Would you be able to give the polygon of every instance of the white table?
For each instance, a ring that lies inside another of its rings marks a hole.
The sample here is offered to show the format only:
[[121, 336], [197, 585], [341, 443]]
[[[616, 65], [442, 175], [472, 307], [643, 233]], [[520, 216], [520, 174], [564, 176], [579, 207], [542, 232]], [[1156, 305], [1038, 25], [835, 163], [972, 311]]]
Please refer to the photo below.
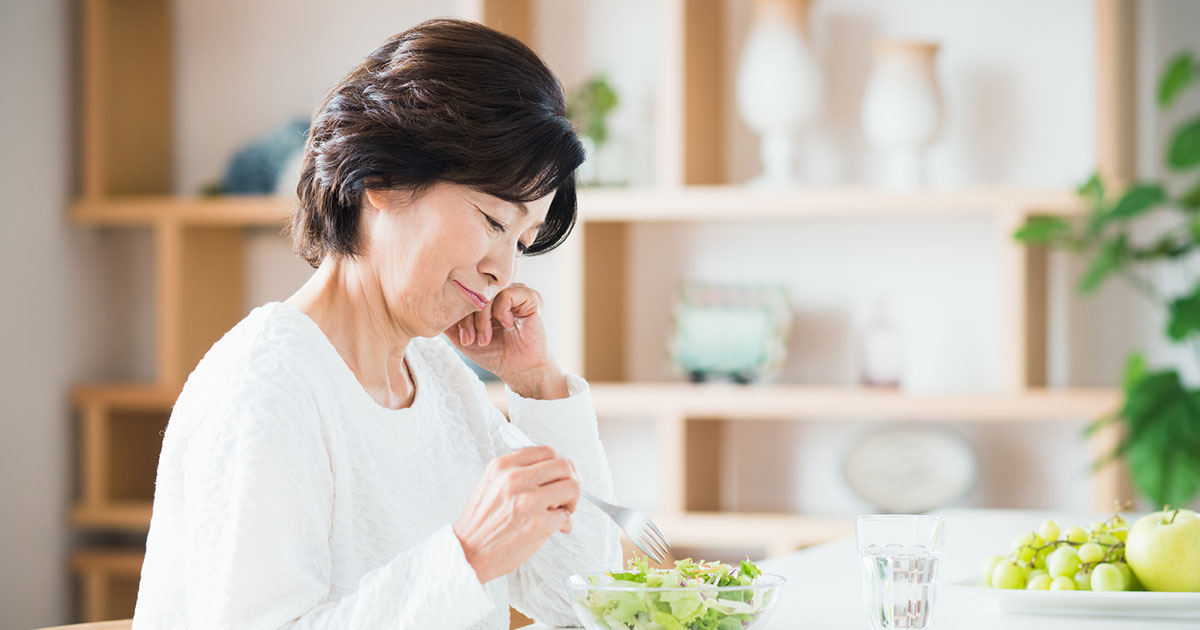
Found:
[[[758, 563], [764, 571], [782, 575], [789, 580], [767, 630], [870, 630], [864, 607], [860, 577], [860, 567], [853, 539], [843, 539]], [[947, 518], [947, 540], [939, 571], [939, 581], [943, 584], [976, 576], [983, 556], [1007, 553], [1011, 540], [1022, 531], [1033, 529], [1049, 517], [1064, 525], [1086, 525], [1107, 515], [998, 510], [950, 510], [940, 513]], [[1088, 616], [1002, 615], [989, 603], [940, 586], [934, 609], [934, 630], [1106, 630], [1200, 630], [1200, 622], [1193, 620], [1162, 620]], [[545, 629], [549, 626], [534, 624], [528, 630]]]

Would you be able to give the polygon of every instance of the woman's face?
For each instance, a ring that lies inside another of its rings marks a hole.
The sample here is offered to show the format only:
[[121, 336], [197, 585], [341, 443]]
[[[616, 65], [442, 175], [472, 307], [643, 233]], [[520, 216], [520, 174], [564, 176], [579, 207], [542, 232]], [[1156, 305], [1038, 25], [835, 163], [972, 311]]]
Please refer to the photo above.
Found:
[[520, 253], [535, 241], [553, 198], [553, 194], [526, 204], [513, 204], [462, 185], [438, 182], [414, 200], [408, 193], [393, 191], [369, 191], [364, 195], [363, 226], [364, 249], [362, 259], [377, 276], [391, 316], [402, 329], [414, 336], [434, 337], [467, 315], [480, 309], [513, 282]]

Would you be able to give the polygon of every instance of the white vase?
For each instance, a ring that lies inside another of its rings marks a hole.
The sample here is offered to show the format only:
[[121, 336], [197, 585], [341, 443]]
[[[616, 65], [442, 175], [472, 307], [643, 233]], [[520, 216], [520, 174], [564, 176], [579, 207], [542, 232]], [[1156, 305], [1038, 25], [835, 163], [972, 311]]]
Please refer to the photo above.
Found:
[[861, 380], [863, 385], [878, 387], [896, 387], [900, 385], [902, 366], [902, 340], [891, 310], [889, 301], [881, 296], [875, 303], [871, 314], [863, 330], [862, 345], [862, 361]]
[[879, 166], [878, 183], [889, 188], [910, 189], [925, 184], [924, 153], [938, 132], [942, 115], [941, 97], [935, 70], [935, 60], [938, 47], [932, 43], [897, 40], [882, 40], [877, 47], [875, 64], [866, 85], [862, 107], [862, 123], [866, 138], [878, 152]]
[[785, 186], [796, 183], [796, 132], [818, 113], [822, 97], [819, 70], [804, 36], [804, 29], [808, 0], [756, 0], [752, 27], [741, 55], [737, 71], [736, 96], [738, 111], [747, 125], [761, 136], [760, 153], [764, 172], [750, 183], [760, 185]]

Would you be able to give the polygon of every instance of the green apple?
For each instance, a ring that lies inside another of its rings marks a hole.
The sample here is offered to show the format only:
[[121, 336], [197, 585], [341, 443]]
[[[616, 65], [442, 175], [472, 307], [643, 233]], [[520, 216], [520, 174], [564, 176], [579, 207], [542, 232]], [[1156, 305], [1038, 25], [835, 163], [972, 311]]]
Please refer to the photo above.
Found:
[[1126, 561], [1139, 581], [1149, 591], [1200, 592], [1200, 515], [1190, 510], [1180, 509], [1153, 513], [1138, 519], [1129, 530], [1126, 542]]

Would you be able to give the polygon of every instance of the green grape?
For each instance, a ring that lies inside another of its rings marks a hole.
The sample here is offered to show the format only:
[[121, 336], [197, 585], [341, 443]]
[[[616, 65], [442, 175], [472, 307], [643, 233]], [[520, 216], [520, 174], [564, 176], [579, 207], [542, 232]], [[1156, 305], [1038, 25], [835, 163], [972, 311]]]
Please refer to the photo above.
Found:
[[1065, 538], [1072, 543], [1081, 544], [1087, 542], [1088, 538], [1087, 532], [1078, 526], [1070, 526], [1065, 533]]
[[1032, 577], [1028, 582], [1026, 588], [1028, 590], [1049, 590], [1051, 584], [1053, 580], [1049, 575], [1044, 572], [1036, 577]]
[[1091, 591], [1090, 576], [1090, 572], [1085, 569], [1081, 569], [1074, 575], [1073, 580], [1076, 586], [1076, 590], [1083, 591]]
[[1123, 517], [1119, 514], [1115, 514], [1112, 518], [1110, 518], [1108, 522], [1110, 530], [1123, 529], [1128, 529], [1128, 524]]
[[1075, 582], [1071, 578], [1065, 577], [1055, 577], [1051, 582], [1049, 590], [1054, 591], [1071, 591], [1075, 590], [1076, 586]]
[[1096, 521], [1089, 525], [1088, 532], [1098, 534], [1106, 532], [1108, 528], [1105, 522], [1101, 521]]
[[993, 571], [1000, 562], [1004, 560], [1004, 556], [995, 555], [985, 557], [980, 566], [980, 576], [985, 585], [992, 586], [991, 581]]
[[1119, 544], [1121, 541], [1117, 537], [1110, 533], [1104, 533], [1094, 538], [1094, 541], [1102, 545], [1111, 546]]
[[1052, 520], [1047, 520], [1040, 525], [1037, 531], [1038, 535], [1045, 541], [1052, 541], [1057, 540], [1060, 530], [1058, 524]]
[[1101, 546], [1095, 543], [1089, 542], [1080, 546], [1077, 553], [1080, 561], [1089, 564], [1098, 562], [1104, 557], [1105, 551]]
[[1036, 535], [1034, 532], [1026, 532], [1016, 537], [1012, 542], [1009, 550], [1015, 552], [1024, 547], [1032, 544]]
[[1136, 576], [1125, 562], [1115, 562], [1110, 563], [1117, 568], [1121, 573], [1123, 578], [1123, 583], [1125, 586], [1125, 590], [1133, 591], [1142, 589], [1142, 588]]
[[1056, 549], [1047, 559], [1047, 568], [1050, 575], [1056, 578], [1073, 576], [1079, 568], [1080, 561], [1077, 553], [1074, 548], [1067, 546]]
[[1090, 586], [1092, 590], [1099, 591], [1120, 591], [1125, 590], [1125, 583], [1123, 575], [1119, 568], [1111, 564], [1106, 563], [1102, 563], [1093, 568], [1090, 579]]
[[1128, 528], [1123, 528], [1121, 529], [1115, 529], [1111, 531], [1112, 536], [1118, 540], [1122, 542], [1126, 542], [1128, 532]]
[[1044, 569], [1038, 569], [1036, 568], [1028, 571], [1027, 577], [1027, 581], [1031, 580], [1035, 578], [1040, 575], [1048, 575], [1048, 571]]
[[991, 585], [996, 588], [1007, 589], [1020, 589], [1024, 587], [1025, 583], [1025, 572], [1020, 567], [1010, 560], [1003, 560], [996, 565], [991, 578]]
[[1034, 560], [1037, 553], [1034, 547], [1026, 546], [1021, 548], [1017, 553], [1017, 556], [1020, 561], [1026, 563], [1032, 563]]

